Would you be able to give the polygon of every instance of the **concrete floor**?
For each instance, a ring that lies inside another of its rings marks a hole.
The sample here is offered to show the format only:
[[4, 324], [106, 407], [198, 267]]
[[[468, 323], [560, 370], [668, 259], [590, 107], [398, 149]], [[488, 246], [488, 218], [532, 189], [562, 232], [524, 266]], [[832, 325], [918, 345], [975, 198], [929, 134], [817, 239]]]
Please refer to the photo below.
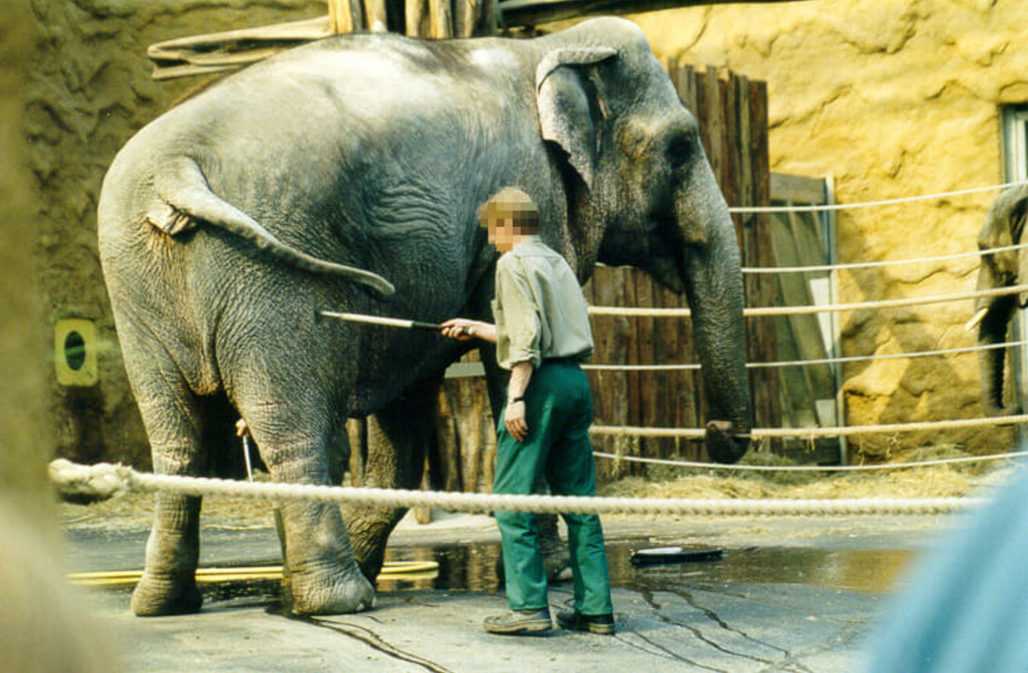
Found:
[[[362, 614], [302, 620], [280, 615], [273, 585], [234, 588], [209, 595], [201, 614], [140, 620], [128, 612], [128, 591], [91, 591], [87, 600], [114, 629], [124, 654], [124, 670], [132, 672], [347, 672], [588, 672], [711, 671], [738, 673], [781, 671], [829, 673], [858, 670], [863, 640], [909, 560], [942, 529], [960, 522], [954, 518], [753, 519], [666, 521], [618, 518], [606, 521], [618, 632], [614, 638], [553, 630], [547, 635], [515, 638], [488, 635], [480, 629], [483, 618], [505, 608], [491, 571], [498, 540], [493, 522], [485, 517], [449, 516], [424, 527], [405, 522], [390, 541], [393, 558], [440, 558], [442, 576], [428, 583], [398, 584], [380, 593], [375, 610]], [[146, 531], [74, 529], [67, 531], [69, 566], [74, 570], [140, 568]], [[203, 565], [258, 564], [278, 561], [277, 541], [271, 529], [226, 530], [214, 524], [204, 527]], [[628, 561], [632, 549], [669, 544], [716, 546], [726, 551], [722, 561], [636, 569]], [[571, 599], [569, 584], [551, 587], [551, 604], [558, 609]]]

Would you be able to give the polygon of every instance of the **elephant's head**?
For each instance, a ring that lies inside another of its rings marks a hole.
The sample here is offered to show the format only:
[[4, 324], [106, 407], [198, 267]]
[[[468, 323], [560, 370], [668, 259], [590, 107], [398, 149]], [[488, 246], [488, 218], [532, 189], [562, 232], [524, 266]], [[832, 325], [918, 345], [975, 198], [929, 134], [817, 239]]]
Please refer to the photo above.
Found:
[[598, 260], [610, 265], [636, 265], [673, 290], [687, 294], [709, 408], [706, 443], [709, 455], [718, 462], [737, 462], [748, 449], [752, 410], [745, 363], [745, 338], [740, 256], [733, 223], [704, 151], [695, 118], [683, 105], [637, 26], [621, 19], [597, 19], [538, 41], [548, 48], [537, 67], [536, 82], [541, 129], [544, 137], [561, 157], [568, 195], [570, 236], [578, 253], [580, 270]]
[[[1028, 184], [1005, 190], [992, 205], [978, 238], [979, 249], [983, 250], [1019, 244], [1028, 218]], [[1016, 307], [1028, 305], [1028, 292], [1015, 295], [977, 298], [975, 306], [976, 318], [980, 320], [978, 340], [979, 345], [999, 344], [1005, 340], [1010, 320]], [[977, 286], [980, 291], [1028, 282], [1028, 248], [995, 253], [982, 256]], [[986, 414], [992, 416], [1020, 413], [1017, 409], [1004, 408], [1004, 348], [978, 352], [982, 391], [982, 405]]]

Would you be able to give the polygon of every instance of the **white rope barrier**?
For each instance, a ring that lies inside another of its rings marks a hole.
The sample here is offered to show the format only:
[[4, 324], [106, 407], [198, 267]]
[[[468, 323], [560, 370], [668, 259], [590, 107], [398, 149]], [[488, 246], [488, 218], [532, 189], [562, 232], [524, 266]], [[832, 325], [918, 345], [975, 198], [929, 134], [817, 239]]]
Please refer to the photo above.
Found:
[[[957, 293], [837, 304], [791, 306], [775, 307], [748, 307], [743, 310], [744, 317], [758, 317], [800, 315], [834, 312], [841, 312], [877, 308], [894, 308], [960, 301], [982, 297], [996, 297], [1028, 292], [1028, 284], [1020, 284], [1014, 286]], [[687, 308], [648, 308], [605, 306], [589, 306], [589, 315], [600, 316], [671, 318], [691, 317], [691, 310]]]
[[593, 455], [600, 458], [639, 463], [666, 465], [678, 467], [746, 472], [859, 472], [896, 470], [944, 465], [994, 461], [1021, 458], [1028, 458], [1028, 452], [1015, 452], [987, 455], [937, 459], [902, 463], [889, 463], [865, 465], [824, 466], [812, 465], [795, 465], [789, 466], [722, 464], [631, 456], [594, 451]]
[[[851, 426], [798, 428], [756, 428], [749, 433], [752, 439], [777, 438], [800, 438], [812, 440], [823, 437], [837, 437], [864, 434], [889, 434], [942, 429], [964, 429], [994, 426], [1004, 426], [1028, 423], [1028, 414], [1008, 416], [886, 424]], [[706, 431], [702, 428], [666, 428], [631, 426], [594, 425], [590, 429], [591, 434], [599, 436], [621, 436], [698, 439], [705, 437]]]
[[[847, 356], [802, 360], [759, 362], [746, 363], [746, 368], [751, 369], [778, 368], [860, 362], [884, 360], [913, 359], [946, 355], [963, 354], [1028, 345], [1028, 339], [1010, 342], [935, 350], [851, 356]], [[582, 365], [582, 369], [594, 371], [671, 371], [700, 370], [703, 366], [698, 363], [664, 365], [656, 364], [630, 365], [626, 364], [594, 364]]]
[[855, 262], [819, 265], [799, 266], [763, 267], [742, 267], [742, 273], [747, 274], [797, 273], [826, 272], [841, 270], [867, 269], [906, 265], [944, 262], [986, 256], [1028, 248], [1028, 243], [1026, 243], [946, 255], [872, 261], [866, 262]]
[[477, 494], [273, 483], [253, 483], [218, 479], [142, 473], [121, 465], [101, 464], [90, 466], [77, 465], [65, 460], [57, 460], [50, 464], [50, 477], [58, 485], [91, 480], [109, 485], [112, 495], [127, 492], [164, 492], [195, 496], [220, 496], [281, 502], [290, 501], [342, 502], [391, 507], [409, 507], [425, 506], [460, 512], [522, 511], [534, 513], [629, 514], [671, 514], [695, 516], [825, 516], [938, 514], [963, 511], [980, 506], [986, 501], [979, 498], [932, 498], [898, 499], [893, 498], [810, 500], [655, 499], [564, 496]]
[[801, 206], [739, 207], [730, 207], [728, 212], [741, 214], [758, 213], [818, 212], [836, 211], [871, 208], [941, 199], [958, 196], [997, 191], [1010, 187], [1028, 184], [1028, 181], [1015, 181], [1001, 184], [929, 194], [841, 204], [805, 205]]

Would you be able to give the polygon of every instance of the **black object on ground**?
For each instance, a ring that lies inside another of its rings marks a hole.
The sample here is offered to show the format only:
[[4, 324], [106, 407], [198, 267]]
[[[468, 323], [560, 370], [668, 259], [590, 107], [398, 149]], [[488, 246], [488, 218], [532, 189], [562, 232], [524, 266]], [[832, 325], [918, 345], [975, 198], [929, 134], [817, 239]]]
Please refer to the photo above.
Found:
[[685, 548], [678, 546], [671, 546], [638, 550], [634, 552], [630, 558], [631, 563], [636, 566], [662, 564], [694, 562], [708, 562], [720, 560], [723, 556], [723, 550], [718, 548]]

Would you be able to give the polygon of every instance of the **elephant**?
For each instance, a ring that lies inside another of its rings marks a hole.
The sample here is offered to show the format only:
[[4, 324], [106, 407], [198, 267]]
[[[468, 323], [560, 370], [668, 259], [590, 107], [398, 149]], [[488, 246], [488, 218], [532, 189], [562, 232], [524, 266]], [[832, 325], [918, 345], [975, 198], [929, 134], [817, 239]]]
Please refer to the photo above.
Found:
[[[1028, 184], [1007, 188], [995, 200], [978, 235], [978, 245], [981, 251], [1020, 244], [1028, 215]], [[1010, 321], [1016, 308], [1028, 306], [1028, 293], [994, 297], [978, 297], [975, 302], [975, 321], [979, 321], [977, 344], [981, 346], [999, 344], [1005, 341]], [[1028, 249], [1002, 251], [982, 256], [977, 282], [977, 290], [989, 290], [1028, 282]], [[1008, 406], [1004, 401], [1004, 379], [1005, 349], [978, 351], [981, 392], [981, 403], [984, 413], [989, 416], [1014, 415], [1022, 412], [1015, 406]]]
[[[687, 295], [709, 408], [705, 447], [715, 461], [736, 462], [748, 449], [751, 408], [746, 370], [740, 254], [732, 222], [699, 138], [697, 121], [682, 104], [639, 28], [623, 19], [598, 18], [540, 38], [421, 41], [386, 33], [336, 36], [288, 50], [219, 81], [146, 125], [119, 151], [105, 175], [97, 212], [100, 257], [126, 369], [151, 445], [154, 471], [174, 475], [204, 475], [225, 446], [237, 413], [245, 421], [274, 480], [302, 484], [340, 484], [347, 447], [346, 418], [367, 417], [369, 453], [379, 457], [364, 485], [417, 488], [442, 373], [470, 347], [431, 333], [331, 321], [318, 316], [325, 309], [437, 322], [457, 315], [490, 321], [496, 254], [477, 222], [477, 209], [501, 188], [514, 184], [530, 195], [539, 208], [543, 240], [563, 255], [584, 283], [597, 262], [641, 267], [662, 284]], [[285, 600], [295, 614], [349, 613], [370, 608], [386, 540], [404, 510], [293, 502], [281, 505], [279, 531], [286, 569]], [[145, 572], [130, 601], [137, 616], [197, 612], [202, 602], [195, 581], [200, 498], [160, 492], [146, 549]], [[504, 379], [490, 347], [481, 347], [493, 409], [502, 404]]]

